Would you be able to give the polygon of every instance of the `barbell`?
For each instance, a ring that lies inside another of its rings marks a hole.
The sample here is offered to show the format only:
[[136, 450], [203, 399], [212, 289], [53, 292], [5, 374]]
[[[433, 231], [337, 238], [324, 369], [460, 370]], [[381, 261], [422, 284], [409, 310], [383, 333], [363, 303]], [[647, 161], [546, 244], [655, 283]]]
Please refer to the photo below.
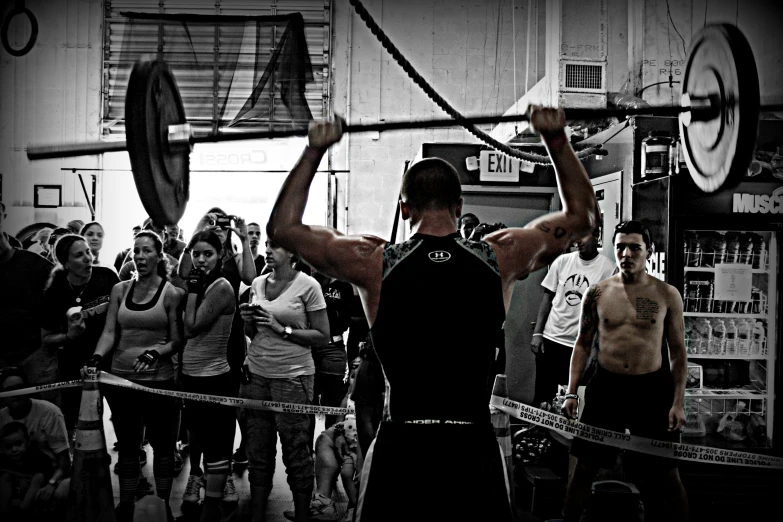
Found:
[[[713, 192], [723, 186], [739, 182], [751, 161], [757, 134], [759, 111], [782, 111], [783, 105], [760, 107], [758, 75], [749, 42], [736, 27], [726, 24], [708, 25], [694, 37], [684, 73], [681, 105], [637, 108], [607, 109], [574, 108], [565, 110], [568, 120], [585, 120], [642, 115], [679, 117], [679, 127], [688, 170], [697, 186], [706, 192]], [[27, 157], [32, 160], [79, 156], [127, 150], [136, 186], [145, 209], [151, 218], [161, 225], [177, 224], [184, 213], [189, 196], [189, 155], [193, 145], [198, 143], [264, 139], [307, 135], [307, 127], [300, 127], [283, 130], [201, 135], [193, 134], [186, 120], [183, 104], [174, 78], [168, 66], [161, 60], [136, 62], [130, 76], [125, 101], [126, 141], [27, 146]], [[527, 114], [500, 116], [479, 116], [460, 119], [450, 118], [346, 125], [344, 133], [354, 133], [509, 122], [530, 121]]]

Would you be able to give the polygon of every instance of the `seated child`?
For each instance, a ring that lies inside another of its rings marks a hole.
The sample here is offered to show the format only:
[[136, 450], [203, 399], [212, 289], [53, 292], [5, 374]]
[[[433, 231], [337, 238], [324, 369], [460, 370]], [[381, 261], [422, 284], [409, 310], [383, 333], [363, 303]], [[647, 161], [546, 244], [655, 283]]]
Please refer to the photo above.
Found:
[[[355, 416], [349, 413], [343, 421], [335, 424], [321, 433], [315, 441], [315, 463], [316, 487], [310, 505], [310, 519], [322, 521], [337, 521], [352, 522], [357, 499], [357, 491], [354, 481], [354, 474], [356, 470], [358, 443], [358, 436]], [[341, 517], [334, 502], [331, 497], [338, 473], [341, 477], [343, 486], [349, 501], [345, 514]], [[294, 520], [294, 511], [287, 511], [283, 514], [290, 520]]]
[[0, 428], [0, 514], [5, 522], [28, 520], [40, 516], [49, 506], [50, 496], [47, 500], [40, 493], [54, 471], [51, 459], [32, 444], [26, 426], [20, 422], [11, 422]]

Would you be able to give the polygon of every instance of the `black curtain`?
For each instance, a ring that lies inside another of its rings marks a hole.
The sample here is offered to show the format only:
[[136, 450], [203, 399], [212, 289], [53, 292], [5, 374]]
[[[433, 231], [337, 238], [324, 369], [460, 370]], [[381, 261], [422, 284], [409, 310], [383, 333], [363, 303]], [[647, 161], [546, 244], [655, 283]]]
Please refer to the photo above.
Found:
[[[169, 65], [177, 82], [189, 122], [196, 128], [208, 127], [215, 133], [220, 127], [251, 128], [277, 128], [306, 125], [312, 115], [305, 97], [306, 84], [314, 80], [305, 37], [303, 16], [299, 13], [277, 16], [211, 16], [188, 14], [164, 14], [121, 12], [125, 20], [121, 33], [121, 48], [115, 80], [109, 87], [123, 90], [134, 63], [140, 59], [161, 59]], [[124, 99], [125, 93], [115, 92], [111, 99]]]

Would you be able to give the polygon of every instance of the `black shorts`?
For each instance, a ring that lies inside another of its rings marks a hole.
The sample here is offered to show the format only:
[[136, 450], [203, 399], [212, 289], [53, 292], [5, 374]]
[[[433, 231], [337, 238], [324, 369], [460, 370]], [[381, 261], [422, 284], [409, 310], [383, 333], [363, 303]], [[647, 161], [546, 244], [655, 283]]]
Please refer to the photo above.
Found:
[[[671, 374], [663, 367], [654, 372], [638, 375], [624, 375], [611, 372], [598, 365], [595, 373], [587, 385], [585, 392], [584, 407], [579, 421], [585, 424], [623, 433], [628, 429], [632, 435], [671, 442], [680, 442], [680, 433], [668, 431], [669, 422], [668, 415], [673, 403], [674, 385]], [[583, 461], [597, 465], [603, 468], [613, 468], [621, 449], [576, 438], [572, 443], [571, 454]], [[641, 454], [630, 450], [625, 456], [630, 462], [631, 466], [653, 466], [658, 469], [671, 469], [677, 467], [677, 460]]]
[[[491, 423], [466, 425], [444, 424], [431, 425], [382, 422], [362, 468], [356, 519], [361, 522], [419, 522], [443, 520], [510, 522], [512, 517], [502, 457]], [[421, 484], [419, 497], [414, 507], [408, 502], [400, 501], [393, 496], [407, 484]]]

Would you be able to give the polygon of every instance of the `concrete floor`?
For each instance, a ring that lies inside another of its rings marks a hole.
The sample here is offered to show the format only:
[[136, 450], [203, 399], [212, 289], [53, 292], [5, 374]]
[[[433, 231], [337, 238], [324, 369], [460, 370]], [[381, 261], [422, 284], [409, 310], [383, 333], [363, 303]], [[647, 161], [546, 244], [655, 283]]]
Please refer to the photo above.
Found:
[[[282, 462], [282, 452], [278, 441], [276, 465], [272, 492], [269, 499], [267, 514], [267, 522], [287, 522], [282, 512], [293, 509], [292, 494], [286, 482], [285, 468]], [[240, 501], [235, 505], [223, 503], [223, 522], [245, 522], [250, 520], [250, 488], [247, 469], [234, 469], [234, 481]], [[194, 519], [193, 514], [185, 514], [182, 510], [182, 498], [189, 474], [190, 466], [187, 452], [184, 452], [184, 468], [174, 479], [170, 503], [174, 516], [182, 522], [189, 522]], [[104, 400], [104, 424], [107, 447], [112, 460], [111, 464], [112, 488], [115, 499], [115, 506], [119, 501], [119, 480], [113, 469], [119, 455], [113, 448], [116, 438], [110, 418], [111, 412], [107, 404]], [[515, 522], [544, 522], [544, 519], [524, 510], [530, 499], [522, 499], [517, 495], [517, 500]], [[341, 515], [345, 512], [348, 501], [340, 481], [338, 478], [333, 498]], [[155, 488], [152, 467], [153, 452], [148, 444], [145, 448], [147, 455], [147, 462], [143, 469], [143, 474]], [[152, 520], [143, 514], [140, 508], [143, 504], [141, 500], [137, 502], [136, 520]], [[324, 416], [317, 416], [316, 435], [324, 429]], [[237, 428], [234, 448], [238, 447], [240, 434]]]
[[[287, 522], [282, 512], [293, 509], [292, 495], [286, 481], [285, 468], [282, 462], [282, 452], [278, 441], [276, 465], [272, 492], [269, 499], [267, 514], [267, 522]], [[223, 520], [237, 522], [249, 520], [249, 512], [250, 488], [247, 469], [234, 470], [233, 478], [239, 498], [238, 505], [226, 504], [222, 505], [224, 514]], [[183, 517], [182, 504], [182, 498], [189, 474], [190, 464], [187, 451], [183, 453], [184, 467], [175, 478], [170, 499], [170, 504], [174, 516], [189, 521], [192, 517]], [[119, 480], [113, 469], [119, 454], [112, 449], [117, 438], [110, 419], [111, 413], [109, 406], [104, 400], [104, 424], [107, 447], [112, 460], [111, 464], [112, 488], [115, 499], [115, 504], [119, 502]], [[348, 501], [339, 479], [333, 498], [337, 504], [338, 512], [342, 515], [345, 511]], [[145, 448], [147, 455], [147, 462], [143, 469], [143, 474], [154, 487], [154, 480], [152, 470], [153, 451], [148, 444]], [[324, 416], [317, 416], [316, 434], [324, 429]], [[237, 428], [234, 448], [238, 447], [240, 438], [239, 431]]]

